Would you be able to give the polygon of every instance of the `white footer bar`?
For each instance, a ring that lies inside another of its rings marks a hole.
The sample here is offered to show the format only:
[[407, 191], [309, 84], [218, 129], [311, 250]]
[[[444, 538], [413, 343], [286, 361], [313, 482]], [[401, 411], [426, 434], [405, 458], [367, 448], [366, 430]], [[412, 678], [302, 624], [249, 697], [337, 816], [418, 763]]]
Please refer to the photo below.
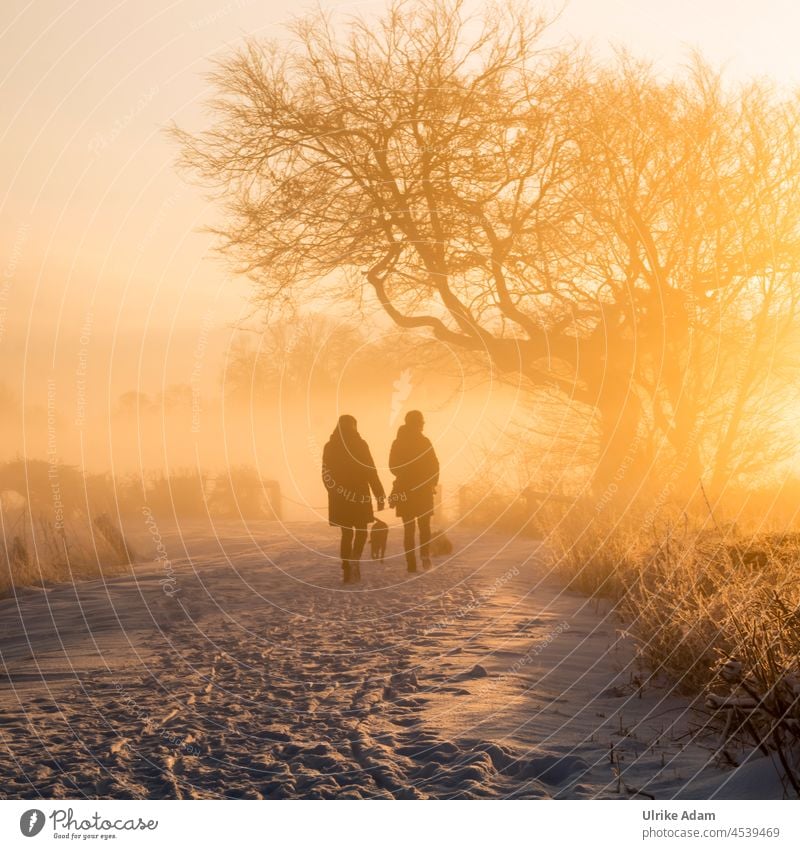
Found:
[[647, 802], [643, 801], [468, 801], [449, 802], [403, 801], [352, 801], [330, 802], [302, 801], [35, 801], [0, 801], [0, 847], [64, 844], [158, 847], [258, 847], [346, 849], [420, 849], [445, 846], [460, 849], [498, 849], [506, 846], [529, 847], [586, 847], [592, 849], [623, 849], [635, 846], [685, 846], [800, 847], [800, 806], [790, 801]]

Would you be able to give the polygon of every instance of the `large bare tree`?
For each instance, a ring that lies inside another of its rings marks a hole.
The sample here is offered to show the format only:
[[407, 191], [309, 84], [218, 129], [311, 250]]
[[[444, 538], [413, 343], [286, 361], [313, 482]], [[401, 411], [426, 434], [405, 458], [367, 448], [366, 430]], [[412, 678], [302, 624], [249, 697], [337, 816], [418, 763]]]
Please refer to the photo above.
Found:
[[692, 481], [710, 466], [721, 479], [734, 461], [747, 408], [766, 369], [778, 363], [767, 355], [768, 344], [796, 327], [800, 169], [797, 101], [774, 96], [761, 85], [728, 89], [698, 62], [680, 78], [665, 80], [625, 57], [605, 66], [543, 43], [546, 22], [517, 8], [494, 9], [477, 20], [466, 15], [459, 1], [394, 2], [381, 17], [355, 18], [342, 23], [321, 14], [299, 21], [286, 42], [252, 43], [223, 61], [212, 75], [214, 125], [196, 134], [179, 131], [183, 162], [217, 190], [229, 213], [218, 235], [269, 306], [319, 299], [371, 296], [398, 326], [431, 334], [442, 342], [485, 354], [498, 369], [517, 372], [593, 412], [598, 432], [597, 490], [644, 479], [655, 455], [669, 451], [681, 480]]

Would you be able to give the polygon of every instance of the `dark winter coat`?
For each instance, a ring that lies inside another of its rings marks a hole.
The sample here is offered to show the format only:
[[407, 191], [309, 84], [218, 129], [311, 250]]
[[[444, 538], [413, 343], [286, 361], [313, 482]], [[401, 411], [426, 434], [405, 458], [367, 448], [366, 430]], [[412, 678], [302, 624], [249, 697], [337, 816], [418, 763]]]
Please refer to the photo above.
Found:
[[403, 425], [399, 428], [397, 437], [391, 448], [389, 464], [391, 472], [396, 478], [390, 502], [396, 509], [397, 515], [402, 518], [413, 518], [431, 513], [434, 508], [434, 492], [439, 480], [439, 462], [430, 440], [420, 432]]
[[330, 526], [365, 527], [374, 520], [370, 490], [378, 498], [385, 498], [385, 493], [377, 474], [376, 467], [366, 442], [357, 434], [347, 436], [345, 441], [337, 429], [323, 450], [322, 480], [328, 491], [328, 514]]

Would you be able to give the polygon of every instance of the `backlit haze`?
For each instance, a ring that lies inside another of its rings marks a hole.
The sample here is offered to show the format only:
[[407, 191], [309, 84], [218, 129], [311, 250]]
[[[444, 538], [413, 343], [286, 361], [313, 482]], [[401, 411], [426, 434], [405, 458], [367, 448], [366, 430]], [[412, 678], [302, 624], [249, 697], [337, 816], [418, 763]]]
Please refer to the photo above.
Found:
[[[308, 399], [282, 401], [282, 427], [267, 423], [245, 403], [236, 413], [224, 413], [218, 403], [223, 365], [246, 337], [235, 326], [259, 327], [249, 285], [212, 252], [213, 238], [201, 229], [214, 223], [219, 209], [175, 170], [176, 146], [164, 131], [172, 121], [191, 129], [204, 125], [203, 101], [211, 94], [204, 76], [213, 62], [249, 37], [283, 38], [282, 22], [304, 9], [303, 3], [205, 0], [166, 3], [143, 0], [59, 2], [4, 0], [0, 12], [0, 172], [0, 351], [4, 365], [0, 393], [4, 409], [2, 461], [18, 455], [43, 458], [49, 449], [63, 461], [92, 469], [125, 473], [143, 468], [254, 463], [265, 477], [279, 477], [287, 496], [316, 507], [322, 505], [317, 478], [318, 447], [333, 427], [332, 408], [318, 411]], [[768, 76], [788, 87], [800, 83], [799, 7], [788, 0], [574, 1], [566, 5], [549, 33], [554, 41], [582, 40], [601, 54], [621, 45], [667, 71], [684, 62], [694, 47], [733, 77]], [[398, 385], [382, 399], [348, 390], [339, 401], [358, 417], [381, 466], [400, 411], [416, 405], [426, 410], [431, 437], [443, 447], [445, 489], [474, 467], [476, 446], [493, 445], [520, 407], [515, 386], [455, 381], [453, 396], [389, 358], [379, 365]], [[383, 3], [343, 3], [338, 10], [381, 11]], [[47, 414], [58, 419], [57, 444], [48, 445]], [[131, 391], [145, 394], [149, 412], [130, 396]]]

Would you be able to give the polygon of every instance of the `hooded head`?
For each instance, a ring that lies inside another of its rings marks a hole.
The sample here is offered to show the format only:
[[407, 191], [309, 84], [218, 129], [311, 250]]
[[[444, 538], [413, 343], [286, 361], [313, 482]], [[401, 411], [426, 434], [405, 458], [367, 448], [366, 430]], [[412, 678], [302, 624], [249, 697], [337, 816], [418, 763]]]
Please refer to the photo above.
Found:
[[412, 410], [407, 413], [405, 417], [405, 424], [410, 431], [421, 433], [425, 424], [422, 412], [418, 410]]
[[357, 420], [351, 415], [344, 414], [338, 420], [337, 425], [332, 435], [332, 438], [340, 437], [344, 442], [353, 437], [358, 435], [357, 424]]

